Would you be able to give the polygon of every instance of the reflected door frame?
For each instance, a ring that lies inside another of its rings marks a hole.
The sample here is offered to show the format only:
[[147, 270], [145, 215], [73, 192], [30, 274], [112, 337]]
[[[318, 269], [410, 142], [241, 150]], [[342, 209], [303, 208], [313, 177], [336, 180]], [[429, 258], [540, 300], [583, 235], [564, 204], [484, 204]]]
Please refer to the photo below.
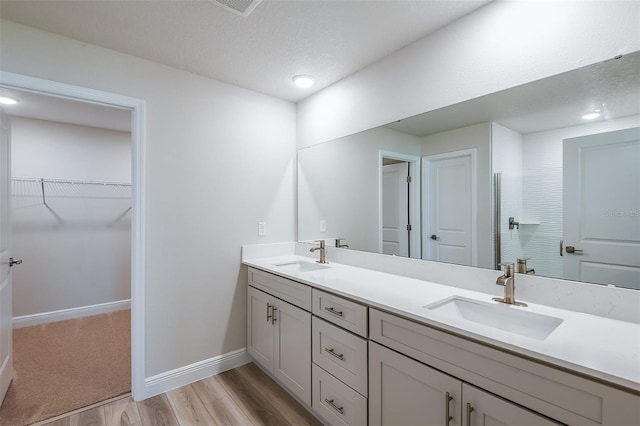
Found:
[[422, 157], [422, 187], [424, 190], [422, 196], [422, 219], [424, 234], [422, 238], [423, 242], [423, 259], [429, 260], [433, 260], [430, 250], [430, 212], [430, 197], [429, 192], [431, 175], [431, 163], [438, 161], [466, 157], [470, 157], [470, 187], [471, 191], [470, 210], [471, 220], [470, 226], [471, 266], [478, 266], [478, 254], [477, 217], [478, 213], [477, 190], [478, 192], [477, 183], [478, 179], [477, 174], [477, 150], [474, 148], [426, 156]]
[[389, 151], [384, 150], [380, 150], [378, 158], [379, 181], [378, 186], [378, 233], [379, 253], [383, 253], [383, 206], [382, 202], [383, 186], [383, 159], [389, 159], [403, 161], [409, 163], [409, 175], [411, 179], [409, 187], [409, 213], [411, 229], [409, 238], [410, 250], [410, 257], [420, 259], [422, 255], [421, 240], [420, 200], [421, 188], [420, 169], [421, 171], [421, 158], [417, 156]]

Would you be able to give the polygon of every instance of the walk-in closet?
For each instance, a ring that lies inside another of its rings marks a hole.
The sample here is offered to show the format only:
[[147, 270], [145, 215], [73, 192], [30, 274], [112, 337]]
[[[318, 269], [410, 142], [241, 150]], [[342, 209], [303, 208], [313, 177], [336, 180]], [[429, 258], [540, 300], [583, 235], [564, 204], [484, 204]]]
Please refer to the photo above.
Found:
[[13, 353], [14, 378], [0, 412], [0, 424], [29, 424], [130, 392], [131, 376], [130, 315], [131, 271], [131, 155], [130, 111], [27, 92], [19, 92], [20, 103], [15, 109], [3, 108], [3, 119], [10, 126], [11, 188], [10, 230], [12, 254], [19, 263], [12, 267]]

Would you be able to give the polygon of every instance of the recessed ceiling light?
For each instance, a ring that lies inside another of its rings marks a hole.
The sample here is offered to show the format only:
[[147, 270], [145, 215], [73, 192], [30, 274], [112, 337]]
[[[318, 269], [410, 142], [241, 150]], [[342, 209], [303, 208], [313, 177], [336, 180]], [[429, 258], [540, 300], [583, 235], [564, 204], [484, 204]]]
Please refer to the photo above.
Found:
[[302, 88], [306, 88], [310, 87], [314, 84], [315, 80], [314, 76], [308, 75], [297, 75], [292, 78], [295, 85]]
[[5, 105], [14, 105], [20, 102], [17, 98], [9, 97], [11, 96], [6, 96], [2, 95], [1, 97], [0, 95], [0, 104]]
[[595, 111], [588, 113], [582, 116], [582, 119], [587, 120], [593, 120], [599, 117], [600, 117], [601, 113], [599, 110], [595, 110]]

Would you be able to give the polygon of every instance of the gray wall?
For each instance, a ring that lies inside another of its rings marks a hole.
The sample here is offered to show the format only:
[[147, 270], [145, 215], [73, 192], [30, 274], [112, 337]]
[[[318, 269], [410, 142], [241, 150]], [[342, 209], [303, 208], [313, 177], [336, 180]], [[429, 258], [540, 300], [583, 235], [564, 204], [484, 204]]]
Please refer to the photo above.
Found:
[[[0, 62], [6, 71], [144, 99], [147, 107], [146, 188], [147, 263], [146, 278], [146, 377], [151, 376], [246, 347], [246, 270], [240, 266], [241, 244], [294, 240], [295, 233], [295, 108], [294, 104], [140, 59], [2, 20]], [[257, 234], [258, 221], [268, 222], [268, 236], [261, 238]]]
[[567, 1], [504, 1], [498, 0], [480, 8], [422, 39], [415, 42], [298, 103], [298, 147], [304, 147], [389, 123], [401, 119], [592, 64], [622, 54], [640, 50], [637, 24], [640, 20], [640, 2], [622, 1], [571, 2]]

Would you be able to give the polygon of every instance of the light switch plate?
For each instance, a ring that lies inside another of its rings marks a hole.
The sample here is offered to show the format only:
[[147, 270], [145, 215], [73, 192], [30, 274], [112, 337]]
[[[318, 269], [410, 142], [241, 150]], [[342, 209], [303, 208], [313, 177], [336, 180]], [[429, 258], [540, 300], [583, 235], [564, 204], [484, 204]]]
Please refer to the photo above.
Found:
[[320, 232], [326, 232], [327, 230], [327, 221], [325, 220], [320, 220]]
[[258, 232], [259, 236], [266, 236], [267, 232], [267, 226], [266, 222], [259, 222], [258, 225]]

